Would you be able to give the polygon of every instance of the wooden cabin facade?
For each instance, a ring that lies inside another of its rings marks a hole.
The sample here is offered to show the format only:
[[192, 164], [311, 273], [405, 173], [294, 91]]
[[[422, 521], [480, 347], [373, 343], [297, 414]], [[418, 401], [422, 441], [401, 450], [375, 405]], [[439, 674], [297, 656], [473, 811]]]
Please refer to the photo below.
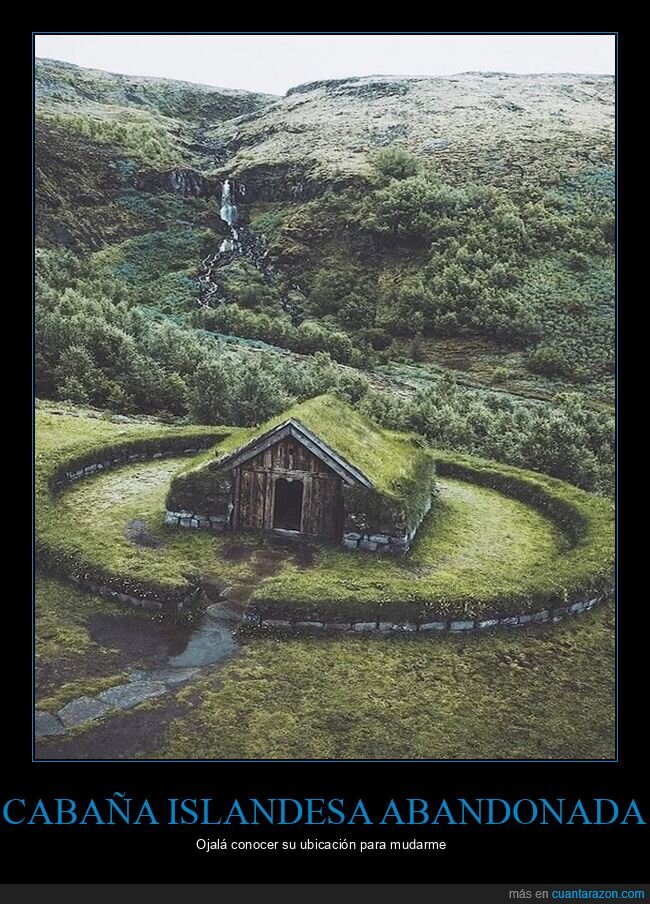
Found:
[[231, 523], [233, 529], [260, 529], [284, 531], [338, 540], [343, 536], [344, 520], [343, 485], [370, 487], [368, 479], [302, 425], [294, 421], [287, 421], [221, 463], [221, 469], [232, 469], [232, 504]]
[[269, 421], [237, 446], [237, 432], [229, 444], [216, 447], [215, 457], [175, 476], [167, 498], [166, 524], [173, 526], [230, 531], [273, 531], [338, 542], [346, 548], [402, 554], [409, 549], [418, 526], [430, 506], [435, 484], [435, 470], [431, 454], [406, 435], [386, 433], [335, 397], [321, 396], [298, 405], [281, 421]]
[[322, 460], [293, 439], [284, 439], [260, 453], [234, 470], [232, 529], [271, 529], [292, 531], [332, 538], [342, 533], [343, 519], [341, 480]]

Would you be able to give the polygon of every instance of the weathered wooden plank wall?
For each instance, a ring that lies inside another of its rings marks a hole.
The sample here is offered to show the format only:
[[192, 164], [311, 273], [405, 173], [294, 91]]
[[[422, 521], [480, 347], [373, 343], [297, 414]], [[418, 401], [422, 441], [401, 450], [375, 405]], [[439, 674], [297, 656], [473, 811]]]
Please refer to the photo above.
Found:
[[306, 534], [332, 538], [342, 535], [343, 517], [341, 479], [314, 454], [292, 438], [285, 438], [235, 469], [233, 527], [238, 528], [271, 529], [274, 525], [275, 486], [277, 479], [289, 477], [303, 481], [302, 523], [301, 531]]

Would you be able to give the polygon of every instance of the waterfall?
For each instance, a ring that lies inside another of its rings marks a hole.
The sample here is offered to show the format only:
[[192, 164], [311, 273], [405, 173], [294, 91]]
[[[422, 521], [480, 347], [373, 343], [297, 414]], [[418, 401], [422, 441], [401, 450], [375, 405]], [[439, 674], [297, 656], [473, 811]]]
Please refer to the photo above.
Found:
[[238, 217], [238, 211], [233, 199], [233, 193], [232, 184], [228, 178], [222, 184], [222, 188], [220, 212], [220, 218], [230, 227], [230, 237], [224, 239], [221, 243], [219, 249], [219, 254], [230, 253], [238, 253], [241, 249], [238, 232], [234, 225], [237, 221]]
[[226, 179], [222, 185], [222, 192], [220, 212], [220, 218], [230, 226], [233, 227], [237, 219], [238, 212], [237, 208], [232, 199], [232, 189], [230, 180]]
[[222, 301], [223, 287], [217, 271], [229, 265], [234, 255], [247, 259], [262, 275], [265, 280], [271, 278], [272, 269], [265, 261], [268, 252], [265, 239], [249, 228], [244, 217], [241, 223], [239, 213], [234, 198], [245, 198], [247, 188], [243, 182], [226, 179], [221, 184], [221, 198], [219, 212], [220, 219], [228, 225], [228, 233], [221, 241], [217, 250], [205, 257], [202, 261], [198, 278], [199, 286], [200, 307], [210, 307]]

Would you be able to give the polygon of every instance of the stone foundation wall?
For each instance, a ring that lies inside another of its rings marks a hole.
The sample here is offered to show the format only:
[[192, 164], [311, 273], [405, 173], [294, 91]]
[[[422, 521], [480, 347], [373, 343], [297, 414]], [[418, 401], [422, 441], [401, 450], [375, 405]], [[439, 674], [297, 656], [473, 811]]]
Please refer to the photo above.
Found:
[[154, 612], [179, 613], [189, 607], [196, 602], [201, 593], [201, 587], [192, 587], [188, 593], [181, 597], [177, 593], [161, 594], [153, 591], [147, 595], [136, 595], [132, 592], [124, 592], [120, 589], [94, 578], [90, 575], [66, 575], [67, 579], [76, 584], [84, 590], [122, 604]]
[[[431, 502], [428, 503], [417, 526], [407, 533], [401, 534], [344, 532], [341, 545], [346, 549], [386, 553], [397, 555], [404, 555], [410, 548], [419, 524], [431, 508]], [[229, 514], [211, 515], [181, 510], [177, 511], [166, 510], [165, 523], [171, 526], [194, 529], [223, 531], [228, 525], [230, 520]]]
[[166, 510], [165, 517], [165, 523], [168, 525], [195, 529], [223, 531], [230, 520], [229, 515], [208, 515], [186, 511], [172, 511]]
[[143, 453], [125, 453], [87, 464], [73, 464], [51, 483], [52, 489], [59, 489], [86, 477], [91, 476], [102, 471], [132, 463], [177, 456], [195, 454], [205, 449], [209, 443], [205, 446], [201, 446], [173, 449], [155, 452], [151, 454]]
[[380, 532], [371, 532], [363, 533], [348, 531], [343, 534], [342, 546], [347, 549], [404, 555], [408, 552], [418, 529], [422, 521], [431, 508], [432, 501], [431, 499], [425, 507], [417, 524], [410, 531], [403, 534], [392, 534]]
[[591, 610], [612, 596], [614, 590], [610, 590], [565, 606], [544, 609], [534, 612], [525, 612], [501, 617], [472, 619], [452, 616], [448, 618], [421, 622], [396, 621], [332, 621], [322, 620], [316, 615], [313, 620], [294, 620], [269, 618], [249, 609], [244, 616], [244, 623], [254, 629], [280, 629], [291, 632], [314, 631], [353, 633], [373, 632], [382, 633], [415, 633], [424, 632], [433, 635], [444, 632], [458, 633], [496, 629], [521, 627], [532, 624], [557, 623], [568, 617], [581, 614]]

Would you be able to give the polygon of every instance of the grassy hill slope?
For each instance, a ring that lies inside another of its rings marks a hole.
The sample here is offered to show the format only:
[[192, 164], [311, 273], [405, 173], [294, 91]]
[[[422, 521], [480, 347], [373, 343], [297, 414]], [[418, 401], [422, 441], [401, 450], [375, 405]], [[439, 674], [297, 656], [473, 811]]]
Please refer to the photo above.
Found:
[[[38, 255], [38, 388], [42, 396], [127, 410], [250, 424], [274, 415], [296, 400], [341, 386], [343, 394], [387, 427], [415, 429], [433, 442], [544, 469], [591, 487], [601, 485], [611, 467], [614, 301], [613, 80], [607, 76], [466, 74], [451, 77], [350, 79], [299, 86], [282, 98], [87, 70], [55, 61], [37, 60], [36, 210]], [[218, 216], [222, 181], [233, 177], [243, 253], [217, 254], [228, 227]], [[552, 401], [547, 430], [542, 429], [543, 409], [527, 400]]]

